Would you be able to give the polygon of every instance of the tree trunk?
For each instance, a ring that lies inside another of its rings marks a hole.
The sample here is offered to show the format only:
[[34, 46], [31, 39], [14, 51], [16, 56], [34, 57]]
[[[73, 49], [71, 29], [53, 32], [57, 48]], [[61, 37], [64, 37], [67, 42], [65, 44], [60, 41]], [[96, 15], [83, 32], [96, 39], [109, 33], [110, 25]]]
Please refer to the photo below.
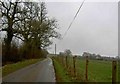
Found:
[[4, 61], [2, 62], [4, 62], [7, 63], [5, 62], [12, 60], [10, 59], [11, 57], [11, 52], [10, 54], [11, 50], [11, 42], [13, 37], [13, 33], [12, 29], [9, 29], [7, 32], [7, 38], [5, 40], [5, 55], [2, 60]]

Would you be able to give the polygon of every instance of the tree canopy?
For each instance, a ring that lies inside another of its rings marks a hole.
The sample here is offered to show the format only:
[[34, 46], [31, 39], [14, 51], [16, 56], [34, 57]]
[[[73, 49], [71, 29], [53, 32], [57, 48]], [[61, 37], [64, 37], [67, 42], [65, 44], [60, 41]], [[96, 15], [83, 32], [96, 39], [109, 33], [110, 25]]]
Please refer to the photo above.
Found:
[[22, 2], [18, 0], [17, 0], [14, 2], [11, 1], [13, 0], [7, 0], [9, 1], [5, 2], [0, 1], [0, 32], [1, 34], [4, 30], [6, 33], [6, 37], [4, 37], [4, 41], [5, 47], [4, 45], [5, 50], [4, 52], [5, 58], [4, 56], [5, 60], [7, 57], [5, 57], [12, 54], [10, 53], [11, 47], [11, 43], [14, 37], [15, 37], [21, 40], [23, 44], [22, 46], [26, 46], [24, 52], [29, 51], [31, 48], [32, 52], [34, 49], [38, 49], [42, 51], [43, 50], [48, 47], [48, 46], [52, 44], [52, 38], [60, 38], [60, 34], [55, 30], [58, 29], [57, 22], [57, 20], [53, 18], [49, 18], [47, 15], [48, 13], [46, 7], [45, 2]]

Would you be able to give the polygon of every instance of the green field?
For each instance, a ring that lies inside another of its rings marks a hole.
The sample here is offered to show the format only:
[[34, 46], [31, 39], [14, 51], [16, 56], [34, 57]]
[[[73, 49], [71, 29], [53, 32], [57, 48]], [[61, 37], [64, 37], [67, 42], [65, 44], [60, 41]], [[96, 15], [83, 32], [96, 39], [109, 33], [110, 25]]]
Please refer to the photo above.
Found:
[[[111, 82], [112, 80], [112, 67], [111, 64], [112, 66], [111, 62], [107, 61], [103, 61], [93, 60], [89, 60], [88, 67], [88, 80], [92, 82]], [[85, 78], [85, 74], [84, 76], [85, 72], [85, 60], [82, 60], [78, 59], [80, 60], [77, 59], [76, 63], [76, 67], [78, 74], [82, 75], [83, 79]]]
[[[95, 60], [90, 60], [89, 58], [88, 69], [88, 82], [112, 82], [112, 61]], [[77, 81], [81, 82], [85, 82], [86, 81], [85, 76], [85, 69], [86, 63], [85, 59], [76, 58], [76, 62], [75, 64], [76, 70], [75, 68], [76, 72], [76, 77], [75, 77]], [[73, 68], [74, 70], [73, 65], [73, 60], [70, 56], [67, 60], [68, 68], [66, 70], [71, 76], [73, 73]], [[65, 58], [64, 59], [61, 57], [59, 57], [55, 60], [58, 62], [64, 67], [66, 67]]]

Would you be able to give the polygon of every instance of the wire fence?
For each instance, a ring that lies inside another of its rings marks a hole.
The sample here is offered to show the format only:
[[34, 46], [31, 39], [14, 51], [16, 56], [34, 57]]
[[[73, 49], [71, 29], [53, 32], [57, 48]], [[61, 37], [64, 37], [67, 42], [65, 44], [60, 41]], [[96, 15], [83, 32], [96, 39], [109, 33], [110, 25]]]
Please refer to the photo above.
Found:
[[99, 60], [93, 60], [88, 58], [90, 57], [86, 56], [84, 57], [86, 58], [82, 58], [75, 56], [58, 56], [54, 57], [63, 67], [68, 73], [68, 75], [69, 75], [74, 79], [78, 81], [85, 82], [111, 82], [113, 84], [116, 82], [117, 82], [118, 78], [116, 77], [118, 77], [117, 72], [118, 74], [118, 69], [117, 64], [118, 64], [116, 60], [109, 61]]

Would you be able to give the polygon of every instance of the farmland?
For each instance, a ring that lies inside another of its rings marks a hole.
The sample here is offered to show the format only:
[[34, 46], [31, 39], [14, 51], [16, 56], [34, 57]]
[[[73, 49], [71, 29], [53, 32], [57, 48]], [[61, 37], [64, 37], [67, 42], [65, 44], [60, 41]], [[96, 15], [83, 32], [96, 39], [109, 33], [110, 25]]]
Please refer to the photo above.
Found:
[[[90, 82], [112, 82], [112, 61], [97, 60], [93, 60], [89, 59], [88, 64], [88, 79], [87, 81]], [[66, 58], [64, 57], [54, 57], [53, 59], [60, 63], [68, 73], [69, 76], [71, 77], [71, 76], [78, 82], [86, 82], [86, 77], [85, 78], [86, 68], [86, 63], [85, 59], [81, 58], [83, 59], [76, 57], [75, 60], [75, 67], [74, 69], [73, 57], [68, 57], [66, 61]], [[65, 62], [67, 61], [67, 63]], [[65, 65], [67, 64], [67, 66]], [[74, 72], [75, 70], [75, 74]], [[118, 73], [118, 70], [117, 71]]]

